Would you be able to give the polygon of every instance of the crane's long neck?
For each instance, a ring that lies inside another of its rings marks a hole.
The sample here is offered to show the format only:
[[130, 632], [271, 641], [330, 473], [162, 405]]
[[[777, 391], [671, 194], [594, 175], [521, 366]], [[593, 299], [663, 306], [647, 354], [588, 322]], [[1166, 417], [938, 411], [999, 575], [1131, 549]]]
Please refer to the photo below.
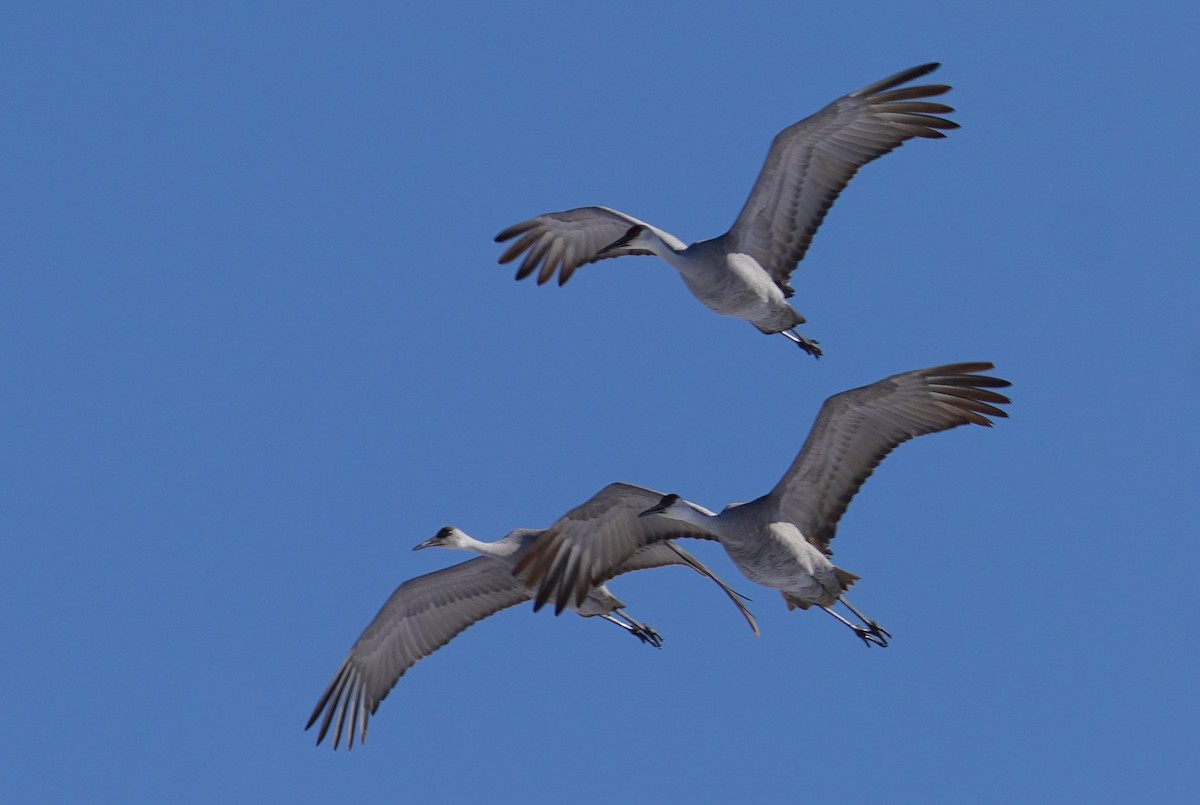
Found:
[[686, 249], [677, 249], [652, 230], [648, 229], [642, 233], [639, 245], [650, 250], [657, 256], [682, 273], [686, 273], [691, 263], [685, 256]]
[[714, 535], [720, 536], [720, 517], [715, 513], [689, 501], [681, 499], [668, 510], [661, 513], [663, 516], [695, 526]]
[[475, 539], [461, 531], [457, 538], [457, 543], [452, 547], [499, 559], [506, 559], [512, 556], [519, 546], [515, 541], [506, 539], [495, 542], [485, 542]]

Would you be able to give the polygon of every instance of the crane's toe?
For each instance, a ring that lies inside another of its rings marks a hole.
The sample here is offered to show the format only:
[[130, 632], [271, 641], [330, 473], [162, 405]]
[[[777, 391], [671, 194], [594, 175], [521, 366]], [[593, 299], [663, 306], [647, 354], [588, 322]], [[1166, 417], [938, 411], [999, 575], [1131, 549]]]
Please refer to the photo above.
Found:
[[800, 348], [817, 359], [821, 358], [823, 353], [816, 340], [811, 339], [801, 336], [797, 343]]
[[781, 333], [804, 351], [818, 359], [824, 354], [818, 344], [819, 342], [801, 335], [793, 329], [780, 331]]
[[875, 645], [885, 648], [888, 647], [888, 638], [892, 637], [888, 632], [872, 622], [870, 622], [870, 628], [855, 626], [852, 627], [856, 633], [868, 647]]
[[651, 645], [657, 648], [661, 648], [663, 643], [663, 638], [659, 633], [649, 626], [644, 624], [639, 625], [630, 631], [643, 642]]

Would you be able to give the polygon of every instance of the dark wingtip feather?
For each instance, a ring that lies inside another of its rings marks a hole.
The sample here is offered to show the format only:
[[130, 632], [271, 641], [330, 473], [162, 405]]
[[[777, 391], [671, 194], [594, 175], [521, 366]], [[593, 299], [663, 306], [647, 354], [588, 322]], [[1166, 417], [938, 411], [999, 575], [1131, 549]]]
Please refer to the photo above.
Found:
[[957, 397], [990, 403], [1003, 404], [1011, 403], [1011, 400], [1007, 397], [998, 393], [985, 388], [978, 387], [984, 384], [970, 384], [972, 385], [955, 386], [953, 394]]
[[932, 62], [902, 71], [851, 93], [852, 96], [859, 97], [872, 95], [883, 90], [887, 90], [933, 72], [940, 67], [940, 63]]
[[535, 221], [529, 220], [508, 227], [503, 230], [494, 237], [494, 242], [501, 243], [527, 231], [533, 227]]
[[498, 263], [505, 264], [511, 261], [527, 250], [536, 245], [538, 238], [538, 233], [534, 232], [529, 232], [512, 244], [506, 250], [498, 259]]
[[[936, 84], [938, 85], [920, 85], [909, 87], [903, 87], [876, 93], [871, 96], [872, 105], [883, 105], [904, 102], [910, 102], [942, 95], [948, 92], [953, 88], [949, 85]], [[940, 104], [928, 104], [936, 106]], [[954, 111], [951, 107], [950, 111]]]
[[590, 581], [586, 581], [581, 575], [580, 580], [577, 584], [575, 592], [575, 604], [577, 608], [582, 606], [593, 585]]

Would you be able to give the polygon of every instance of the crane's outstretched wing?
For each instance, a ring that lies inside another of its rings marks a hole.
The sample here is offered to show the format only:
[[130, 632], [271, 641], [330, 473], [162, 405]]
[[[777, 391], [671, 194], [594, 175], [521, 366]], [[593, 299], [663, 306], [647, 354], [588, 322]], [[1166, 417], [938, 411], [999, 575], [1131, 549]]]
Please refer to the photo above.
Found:
[[716, 539], [711, 534], [681, 522], [659, 517], [639, 518], [639, 514], [661, 501], [662, 493], [629, 484], [615, 483], [605, 487], [590, 499], [561, 517], [535, 541], [517, 562], [513, 573], [531, 589], [536, 589], [535, 610], [540, 609], [548, 600], [554, 599], [556, 613], [560, 613], [572, 603], [580, 604], [591, 588], [613, 577], [640, 548], [662, 540], [686, 537]]
[[953, 112], [952, 107], [923, 100], [949, 91], [949, 85], [927, 85], [894, 89], [936, 69], [940, 65], [933, 63], [909, 69], [840, 98], [813, 115], [790, 126], [775, 137], [758, 178], [740, 214], [725, 237], [733, 250], [751, 254], [789, 297], [792, 293], [788, 278], [805, 253], [831, 205], [862, 166], [891, 151], [912, 137], [944, 138], [940, 130], [958, 128], [956, 123], [933, 115]]
[[[333, 726], [335, 750], [346, 732], [348, 749], [352, 749], [357, 735], [359, 742], [365, 742], [369, 719], [407, 670], [473, 624], [497, 612], [533, 598], [533, 594], [515, 578], [508, 562], [481, 557], [401, 583], [362, 633], [313, 710], [305, 729], [322, 719], [316, 743], [320, 744]], [[725, 582], [695, 558], [671, 542], [656, 542], [636, 549], [613, 575], [672, 565], [685, 565], [715, 583], [735, 604], [757, 635], [756, 620]], [[622, 605], [609, 594], [592, 598], [597, 609], [604, 613]], [[593, 591], [589, 587], [583, 599]]]
[[537, 284], [544, 284], [557, 272], [559, 286], [565, 284], [580, 266], [603, 259], [628, 255], [653, 253], [643, 249], [625, 248], [611, 249], [600, 257], [599, 252], [615, 242], [636, 225], [646, 226], [674, 248], [682, 249], [685, 245], [672, 235], [624, 213], [603, 206], [592, 206], [545, 214], [509, 227], [495, 237], [495, 242], [504, 242], [518, 236], [522, 236], [501, 255], [499, 262], [504, 265], [528, 250], [514, 277], [520, 281], [537, 270]]
[[829, 555], [838, 522], [855, 494], [881, 461], [897, 446], [915, 437], [967, 424], [992, 426], [988, 417], [1008, 417], [1006, 412], [994, 406], [1011, 403], [1008, 397], [991, 390], [1011, 386], [1008, 380], [977, 374], [994, 368], [991, 363], [979, 362], [947, 365], [895, 375], [873, 384], [834, 395], [826, 400], [797, 458], [766, 498], [786, 520], [796, 524], [809, 542]]
[[494, 613], [532, 598], [531, 594], [514, 580], [508, 563], [482, 556], [454, 566], [411, 579], [398, 587], [359, 637], [314, 709], [304, 729], [310, 728], [324, 712], [317, 739], [318, 745], [334, 725], [334, 749], [338, 748], [344, 729], [347, 733], [347, 747], [353, 749], [356, 734], [365, 742], [369, 720], [403, 674], [421, 659], [439, 649], [468, 627]]

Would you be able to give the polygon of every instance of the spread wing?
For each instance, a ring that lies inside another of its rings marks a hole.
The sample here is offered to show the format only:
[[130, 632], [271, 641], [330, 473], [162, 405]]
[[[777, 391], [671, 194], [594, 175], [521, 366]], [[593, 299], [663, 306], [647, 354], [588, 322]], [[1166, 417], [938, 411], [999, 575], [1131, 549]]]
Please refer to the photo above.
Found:
[[933, 115], [953, 112], [952, 107], [923, 100], [946, 93], [951, 88], [944, 85], [927, 85], [895, 89], [899, 86], [933, 71], [940, 65], [933, 63], [909, 69], [838, 99], [815, 114], [788, 127], [775, 137], [752, 193], [726, 237], [732, 250], [748, 253], [764, 267], [788, 297], [792, 295], [789, 278], [836, 198], [862, 166], [915, 137], [944, 138], [940, 130], [958, 128], [957, 124]]
[[[434, 652], [471, 625], [499, 611], [534, 598], [532, 593], [517, 581], [508, 562], [482, 557], [406, 581], [398, 587], [359, 637], [315, 707], [307, 723], [306, 730], [321, 720], [317, 741], [319, 745], [333, 727], [335, 750], [346, 733], [348, 749], [352, 749], [357, 735], [360, 743], [365, 741], [369, 719], [407, 670], [420, 660]], [[657, 542], [637, 548], [613, 575], [672, 565], [685, 565], [716, 583], [742, 612], [755, 634], [759, 632], [754, 618], [732, 590], [718, 576], [684, 550], [669, 542]], [[659, 496], [644, 504], [640, 511], [656, 503]]]
[[978, 373], [995, 368], [989, 363], [980, 362], [949, 365], [899, 374], [870, 385], [827, 398], [806, 441], [794, 462], [765, 500], [787, 520], [796, 524], [811, 544], [830, 554], [829, 543], [835, 535], [837, 524], [856, 492], [879, 464], [897, 446], [917, 436], [968, 424], [992, 426], [988, 417], [1008, 417], [1006, 412], [994, 406], [1010, 403], [1008, 398], [991, 389], [1009, 387], [1010, 382]]
[[639, 518], [639, 514], [657, 504], [663, 497], [662, 493], [629, 484], [615, 483], [607, 486], [590, 499], [559, 518], [521, 557], [512, 572], [531, 589], [536, 589], [535, 610], [540, 609], [548, 600], [554, 599], [556, 613], [561, 613], [572, 601], [577, 607], [592, 588], [615, 576], [639, 549], [659, 541], [685, 537], [715, 539], [712, 535], [687, 524], [661, 517]]
[[602, 259], [630, 255], [652, 253], [644, 249], [620, 248], [608, 251], [601, 258], [598, 253], [621, 238], [635, 225], [646, 226], [674, 248], [683, 249], [685, 245], [672, 235], [619, 211], [600, 205], [544, 214], [509, 227], [495, 237], [495, 242], [504, 242], [520, 236], [498, 259], [504, 265], [526, 252], [514, 278], [521, 280], [537, 271], [537, 284], [544, 284], [557, 272], [559, 285], [565, 284], [580, 266]]
[[319, 745], [333, 725], [335, 750], [346, 730], [348, 748], [353, 748], [356, 733], [365, 742], [369, 717], [373, 715], [402, 675], [417, 662], [440, 648], [468, 627], [494, 613], [532, 598], [532, 594], [513, 579], [510, 564], [484, 556], [451, 567], [411, 579], [400, 585], [362, 633], [313, 710], [305, 728], [310, 728], [323, 714], [317, 740]]

